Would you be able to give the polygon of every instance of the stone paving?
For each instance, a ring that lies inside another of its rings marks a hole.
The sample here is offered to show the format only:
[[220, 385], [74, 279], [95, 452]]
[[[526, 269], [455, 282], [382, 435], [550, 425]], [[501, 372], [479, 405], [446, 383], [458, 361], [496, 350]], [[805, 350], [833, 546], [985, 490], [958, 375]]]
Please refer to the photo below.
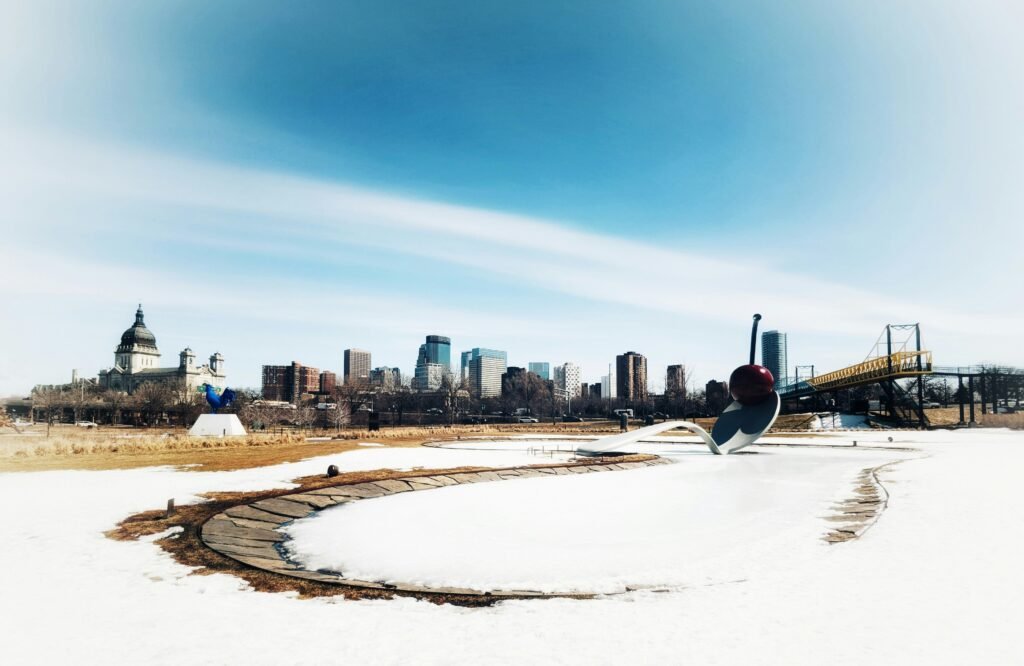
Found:
[[539, 477], [637, 469], [670, 463], [667, 459], [657, 458], [649, 461], [614, 463], [601, 461], [544, 466], [404, 477], [303, 491], [232, 507], [212, 517], [202, 526], [201, 539], [207, 546], [225, 556], [252, 567], [274, 573], [323, 583], [361, 588], [423, 594], [442, 594], [495, 597], [555, 597], [580, 595], [551, 594], [533, 590], [498, 590], [486, 592], [465, 588], [424, 587], [408, 584], [357, 580], [345, 577], [343, 573], [327, 571], [310, 571], [289, 560], [283, 545], [288, 538], [282, 529], [295, 520], [336, 505], [405, 492], [427, 491], [453, 485]]

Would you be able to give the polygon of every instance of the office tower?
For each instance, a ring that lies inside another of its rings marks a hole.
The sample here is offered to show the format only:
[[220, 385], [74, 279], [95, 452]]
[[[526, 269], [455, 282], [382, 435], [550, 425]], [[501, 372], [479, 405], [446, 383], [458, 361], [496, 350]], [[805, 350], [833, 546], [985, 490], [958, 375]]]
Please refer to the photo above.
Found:
[[525, 368], [512, 366], [507, 368], [505, 372], [501, 376], [501, 396], [514, 395], [518, 388], [515, 383], [516, 378], [526, 377], [527, 372]]
[[774, 330], [762, 332], [761, 341], [762, 365], [769, 370], [773, 376], [777, 386], [785, 385], [788, 381], [787, 334]]
[[467, 382], [469, 381], [469, 363], [472, 355], [470, 351], [464, 351], [461, 353], [460, 374], [461, 379]]
[[580, 367], [574, 363], [568, 362], [560, 366], [556, 366], [554, 370], [554, 379], [556, 387], [566, 392], [570, 398], [579, 396], [580, 392]]
[[394, 390], [402, 385], [400, 369], [383, 366], [371, 370], [369, 376], [369, 383], [373, 386], [378, 387], [385, 391], [390, 391]]
[[266, 365], [262, 366], [262, 395], [265, 400], [280, 401], [298, 403], [304, 394], [314, 394], [318, 392], [321, 385], [319, 368], [305, 366], [297, 362], [293, 362], [288, 366], [274, 366]]
[[528, 362], [528, 371], [536, 374], [545, 381], [550, 379], [550, 364], [547, 362]]
[[674, 395], [678, 396], [685, 395], [686, 390], [685, 387], [685, 367], [680, 364], [675, 365], [669, 365], [667, 368], [665, 390], [665, 395]]
[[705, 396], [707, 408], [712, 415], [720, 413], [722, 409], [731, 402], [731, 398], [727, 383], [714, 380], [711, 380], [706, 383], [705, 390]]
[[628, 400], [645, 400], [647, 396], [647, 368], [646, 357], [633, 351], [629, 351], [616, 357], [617, 391], [618, 397]]
[[501, 378], [507, 367], [507, 353], [503, 351], [483, 348], [475, 348], [470, 351], [469, 370], [469, 377], [470, 389], [476, 393], [480, 398], [495, 397], [501, 395]]
[[366, 383], [369, 379], [369, 374], [371, 367], [371, 352], [359, 349], [346, 349], [344, 352], [344, 359], [343, 378], [345, 384], [358, 383]]
[[440, 388], [443, 375], [451, 373], [450, 360], [450, 339], [444, 336], [436, 335], [427, 335], [425, 343], [420, 346], [417, 361], [413, 383], [415, 388], [422, 391], [436, 390]]

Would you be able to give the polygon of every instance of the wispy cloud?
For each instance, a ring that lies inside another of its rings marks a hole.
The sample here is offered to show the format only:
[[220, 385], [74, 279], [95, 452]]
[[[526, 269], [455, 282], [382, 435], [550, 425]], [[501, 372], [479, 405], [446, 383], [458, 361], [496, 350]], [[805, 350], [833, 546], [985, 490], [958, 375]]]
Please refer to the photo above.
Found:
[[[143, 151], [21, 134], [4, 137], [3, 177], [11, 202], [31, 192], [42, 198], [61, 193], [185, 208], [253, 214], [240, 233], [240, 242], [257, 243], [261, 226], [279, 231], [284, 223], [294, 245], [306, 242], [314, 251], [353, 246], [373, 247], [459, 265], [572, 296], [680, 314], [702, 320], [735, 320], [736, 313], [771, 308], [774, 318], [795, 330], [843, 332], [908, 317], [927, 319], [931, 326], [960, 332], [978, 326], [1003, 326], [1021, 322], [1015, 315], [965, 322], [957, 311], [926, 304], [921, 296], [898, 298], [845, 286], [847, 275], [834, 282], [817, 276], [828, 276], [827, 257], [797, 265], [794, 273], [766, 264], [763, 257], [728, 257], [728, 248], [722, 248], [725, 259], [659, 246], [655, 239], [637, 240], [582, 231], [553, 221], [395, 195], [279, 172], [251, 169]], [[266, 252], [288, 252], [288, 248], [265, 247]], [[13, 220], [18, 211], [9, 209], [4, 215]]]
[[[123, 302], [124, 288], [97, 289], [97, 285], [129, 285], [131, 292], [164, 305], [247, 322], [246, 326], [278, 326], [344, 328], [385, 346], [411, 348], [425, 332], [447, 332], [486, 344], [489, 334], [531, 345], [530, 356], [544, 357], [544, 346], [591, 361], [593, 371], [636, 338], [665, 350], [683, 344], [710, 366], [721, 362], [715, 341], [678, 333], [688, 324], [705, 323], [712, 338], [725, 322], [733, 329], [756, 311], [767, 312], [774, 327], [823, 339], [857, 339], [865, 351], [879, 328], [892, 321], [923, 321], [931, 338], [961, 342], [980, 328], [996, 332], [990, 341], [1002, 340], [999, 331], [1018, 330], [1024, 320], [1018, 313], [969, 318], [951, 308], [925, 304], [920, 294], [901, 297], [872, 293], [831, 280], [827, 258], [786, 271], [756, 258], [731, 256], [725, 247], [720, 258], [659, 245], [656, 240], [593, 233], [559, 222], [403, 196], [287, 173], [241, 167], [130, 147], [92, 143], [65, 136], [10, 131], [0, 135], [0, 218], [13, 227], [21, 221], [45, 219], [46, 203], [55, 199], [89, 207], [116, 204], [226, 217], [203, 243], [297, 264], [313, 255], [328, 264], [333, 258], [374, 250], [403, 255], [440, 271], [457, 266], [519, 288], [549, 293], [566, 314], [593, 308], [591, 315], [562, 317], [521, 308], [459, 303], [451, 293], [429, 294], [410, 283], [354, 292], [326, 288], [310, 278], [281, 279], [263, 274], [258, 261], [212, 289], [207, 280], [133, 262], [131, 253], [115, 247], [98, 256], [55, 255], [53, 249], [27, 247], [22, 234], [4, 246], [5, 261], [0, 269], [0, 293], [7, 297]], [[148, 229], [134, 217], [114, 218], [107, 230], [129, 229], [164, 245], [173, 255], [175, 227]], [[860, 348], [829, 352], [827, 341], [806, 346], [825, 365], [859, 361]], [[88, 235], [72, 217], [49, 223], [49, 233]], [[600, 350], [582, 340], [600, 330], [620, 336]], [[266, 361], [266, 351], [246, 350], [240, 359], [253, 368]], [[197, 231], [185, 222], [179, 229]]]

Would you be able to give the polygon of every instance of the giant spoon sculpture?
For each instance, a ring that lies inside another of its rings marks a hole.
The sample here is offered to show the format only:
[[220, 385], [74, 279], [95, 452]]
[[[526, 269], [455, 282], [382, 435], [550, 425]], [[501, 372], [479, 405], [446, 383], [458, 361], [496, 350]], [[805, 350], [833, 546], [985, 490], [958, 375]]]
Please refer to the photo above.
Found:
[[733, 401], [718, 418], [710, 434], [694, 422], [674, 420], [599, 439], [590, 444], [578, 447], [578, 453], [590, 456], [626, 453], [624, 447], [656, 434], [678, 428], [686, 429], [698, 435], [715, 455], [734, 453], [754, 443], [772, 426], [778, 415], [781, 404], [780, 397], [774, 389], [774, 377], [765, 367], [755, 364], [756, 341], [757, 327], [762, 315], [754, 314], [750, 348], [749, 364], [736, 368], [730, 376], [729, 386]]

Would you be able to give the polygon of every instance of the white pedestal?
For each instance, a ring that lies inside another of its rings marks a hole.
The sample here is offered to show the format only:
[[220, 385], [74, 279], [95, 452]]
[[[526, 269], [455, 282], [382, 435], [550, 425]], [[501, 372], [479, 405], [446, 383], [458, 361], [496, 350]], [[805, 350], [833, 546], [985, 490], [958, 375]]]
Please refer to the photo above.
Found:
[[203, 414], [197, 420], [189, 432], [190, 436], [216, 437], [233, 436], [243, 436], [247, 434], [236, 414]]

